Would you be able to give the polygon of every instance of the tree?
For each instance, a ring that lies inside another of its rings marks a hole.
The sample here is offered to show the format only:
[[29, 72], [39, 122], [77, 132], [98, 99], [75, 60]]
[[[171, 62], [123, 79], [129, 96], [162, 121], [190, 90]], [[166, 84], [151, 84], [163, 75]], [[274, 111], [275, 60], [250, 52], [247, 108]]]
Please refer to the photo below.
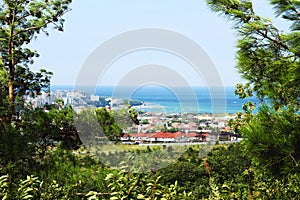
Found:
[[54, 105], [45, 105], [44, 109], [40, 108], [37, 108], [33, 110], [29, 109], [23, 114], [22, 121], [22, 132], [30, 135], [34, 136], [34, 139], [30, 139], [36, 141], [40, 144], [39, 148], [42, 154], [45, 153], [42, 151], [47, 149], [45, 147], [53, 145], [54, 142], [61, 142], [61, 147], [69, 149], [77, 149], [82, 143], [77, 132], [74, 122], [75, 112], [70, 105], [63, 107], [61, 105], [62, 99], [57, 99]]
[[228, 19], [235, 22], [234, 27], [239, 33], [239, 40], [237, 46], [237, 68], [242, 77], [248, 82], [242, 88], [240, 84], [235, 93], [244, 98], [251, 96], [255, 93], [260, 100], [270, 99], [273, 107], [277, 110], [286, 106], [295, 110], [299, 110], [299, 105], [300, 89], [299, 85], [300, 81], [300, 49], [299, 45], [300, 41], [300, 2], [297, 0], [271, 0], [270, 3], [274, 6], [275, 14], [285, 19], [291, 24], [289, 33], [285, 33], [276, 28], [269, 19], [257, 15], [254, 11], [253, 6], [250, 0], [206, 0], [213, 11], [219, 13]]
[[[7, 74], [5, 69], [1, 68], [0, 69], [0, 115], [1, 117], [1, 113], [5, 113], [7, 108], [6, 107], [7, 103], [6, 92], [6, 87], [5, 87], [7, 84]], [[3, 130], [4, 128], [3, 126], [4, 122], [2, 118], [0, 118], [0, 130]], [[1, 66], [1, 61], [0, 64]]]
[[257, 169], [262, 169], [267, 175], [270, 171], [271, 174], [276, 175], [283, 176], [290, 173], [300, 172], [299, 164], [300, 158], [300, 116], [288, 110], [285, 110], [281, 112], [276, 112], [265, 105], [258, 109], [260, 110], [255, 117], [241, 129], [243, 134], [247, 139], [244, 143], [248, 153], [250, 154]]
[[96, 114], [100, 126], [106, 136], [111, 140], [118, 140], [119, 137], [122, 136], [122, 130], [117, 122], [116, 122], [114, 117], [111, 111], [106, 110], [106, 108], [100, 108], [95, 110]]
[[[0, 4], [0, 97], [0, 165], [3, 173], [9, 174], [9, 192], [15, 179], [33, 169], [38, 156], [39, 151], [38, 147], [39, 142], [37, 140], [41, 130], [34, 132], [36, 126], [47, 118], [41, 119], [38, 112], [32, 115], [36, 118], [24, 121], [34, 110], [27, 110], [24, 105], [24, 96], [29, 95], [34, 96], [40, 93], [42, 89], [48, 88], [49, 86], [52, 73], [43, 69], [36, 73], [31, 71], [29, 67], [33, 63], [33, 59], [38, 56], [38, 53], [28, 48], [28, 44], [41, 32], [47, 33], [47, 28], [51, 26], [61, 31], [63, 30], [63, 23], [64, 21], [62, 17], [69, 9], [70, 0], [2, 0]], [[20, 113], [22, 110], [26, 112], [23, 117]]]
[[139, 123], [138, 115], [137, 111], [128, 104], [127, 103], [127, 107], [121, 108], [117, 110], [108, 110], [105, 108], [97, 108], [95, 111], [97, 119], [102, 130], [107, 137], [111, 140], [117, 140], [123, 135], [123, 131], [127, 130], [128, 128], [133, 126], [135, 123], [135, 125], [139, 125], [140, 121]]
[[299, 166], [300, 154], [299, 144], [300, 144], [299, 125], [300, 83], [300, 1], [296, 0], [271, 0], [269, 1], [273, 8], [277, 17], [281, 17], [288, 22], [290, 26], [290, 30], [286, 32], [280, 30], [274, 26], [271, 20], [257, 15], [254, 11], [252, 1], [248, 0], [207, 0], [208, 4], [213, 11], [219, 13], [228, 19], [234, 22], [233, 28], [237, 30], [239, 34], [239, 39], [237, 45], [237, 63], [236, 67], [241, 75], [248, 82], [245, 84], [237, 84], [235, 94], [244, 99], [255, 95], [264, 105], [258, 110], [257, 115], [253, 117], [254, 104], [249, 102], [243, 106], [246, 115], [238, 114], [235, 128], [239, 131], [247, 138], [244, 142], [248, 152], [252, 155], [252, 159], [256, 166], [262, 166], [264, 170], [268, 169], [271, 173], [283, 175], [287, 173], [291, 168], [295, 169]]
[[50, 81], [49, 79], [52, 74], [43, 69], [37, 73], [32, 72], [29, 68], [29, 65], [33, 63], [33, 58], [38, 56], [37, 52], [29, 49], [26, 45], [30, 43], [41, 32], [48, 34], [46, 30], [50, 25], [62, 32], [64, 19], [61, 17], [69, 10], [68, 6], [72, 0], [4, 0], [0, 4], [0, 54], [2, 61], [0, 66], [1, 70], [7, 74], [7, 82], [5, 86], [5, 89], [8, 96], [9, 108], [6, 117], [8, 121], [11, 121], [15, 111], [16, 105], [23, 96], [25, 94], [38, 94], [44, 86], [48, 86]]

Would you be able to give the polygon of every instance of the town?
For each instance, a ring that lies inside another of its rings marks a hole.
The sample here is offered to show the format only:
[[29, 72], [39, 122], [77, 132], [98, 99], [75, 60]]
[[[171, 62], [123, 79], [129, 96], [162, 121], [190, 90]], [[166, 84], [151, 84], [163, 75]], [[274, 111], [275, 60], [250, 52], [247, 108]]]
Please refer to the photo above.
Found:
[[237, 141], [241, 140], [241, 136], [239, 134], [235, 134], [230, 127], [227, 126], [227, 122], [234, 116], [230, 115], [223, 115], [201, 114], [186, 113], [176, 114], [156, 113], [152, 113], [147, 112], [143, 113], [139, 113], [139, 119], [140, 123], [139, 125], [135, 125], [126, 130], [126, 134], [120, 139], [124, 143], [138, 143], [186, 143], [222, 141]]
[[146, 112], [139, 109], [144, 107], [144, 103], [137, 100], [126, 100], [118, 98], [104, 97], [91, 94], [85, 94], [81, 91], [59, 90], [49, 93], [43, 92], [34, 98], [27, 96], [25, 98], [26, 102], [34, 107], [42, 107], [47, 104], [54, 104], [57, 99], [62, 99], [65, 105], [71, 105], [74, 110], [79, 113], [82, 109], [91, 108], [105, 108], [108, 110], [117, 110], [126, 107], [125, 103], [128, 103], [138, 111], [138, 116], [139, 124], [135, 124], [123, 130], [123, 136], [119, 139], [123, 144], [172, 143], [199, 143], [221, 141], [241, 141], [241, 136], [235, 133], [228, 125], [228, 121], [234, 118], [235, 116], [231, 114], [191, 113], [175, 113], [153, 112]]

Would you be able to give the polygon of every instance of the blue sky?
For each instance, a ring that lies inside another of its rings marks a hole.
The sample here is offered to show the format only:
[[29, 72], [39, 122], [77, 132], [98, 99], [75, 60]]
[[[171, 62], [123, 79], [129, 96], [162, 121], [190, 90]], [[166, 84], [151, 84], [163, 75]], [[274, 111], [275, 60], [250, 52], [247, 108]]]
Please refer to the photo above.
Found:
[[[220, 75], [225, 86], [232, 86], [242, 81], [235, 69], [235, 53], [236, 33], [231, 29], [232, 24], [216, 14], [210, 11], [204, 1], [194, 0], [93, 0], [74, 0], [71, 5], [72, 11], [65, 15], [65, 32], [50, 31], [50, 36], [41, 35], [31, 45], [32, 48], [37, 50], [41, 56], [37, 58], [32, 68], [34, 70], [41, 68], [45, 68], [55, 73], [51, 84], [58, 85], [74, 85], [79, 72], [83, 64], [93, 50], [112, 37], [125, 32], [137, 29], [148, 28], [158, 28], [171, 30], [182, 34], [191, 39], [201, 46], [214, 63]], [[129, 70], [141, 65], [150, 64], [164, 64], [177, 71], [192, 85], [204, 85], [203, 77], [196, 76], [191, 67], [177, 57], [163, 52], [146, 50], [124, 56], [118, 60], [108, 69], [99, 82], [104, 85], [112, 85], [117, 83]], [[263, 15], [270, 16], [272, 12], [266, 1], [262, 0], [255, 0], [254, 3], [256, 11]], [[127, 66], [122, 68], [119, 66]]]

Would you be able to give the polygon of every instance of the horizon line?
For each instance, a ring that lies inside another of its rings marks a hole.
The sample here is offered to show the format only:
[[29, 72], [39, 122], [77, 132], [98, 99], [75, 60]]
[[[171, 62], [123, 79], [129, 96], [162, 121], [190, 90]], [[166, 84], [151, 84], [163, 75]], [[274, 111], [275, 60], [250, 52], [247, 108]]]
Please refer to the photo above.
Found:
[[[63, 84], [50, 84], [50, 87], [54, 86], [55, 87], [137, 87], [139, 86], [131, 85], [126, 85], [122, 86], [114, 85], [83, 85], [79, 85]], [[181, 85], [177, 85], [173, 86], [167, 86], [170, 87], [176, 88], [181, 87], [199, 87], [212, 88], [216, 88], [216, 87], [220, 88], [224, 87], [225, 88], [232, 87], [236, 87], [236, 85], [232, 85], [216, 86], [197, 85], [183, 86], [185, 85], [179, 86]], [[164, 86], [158, 85], [144, 85], [140, 87], [162, 87]]]

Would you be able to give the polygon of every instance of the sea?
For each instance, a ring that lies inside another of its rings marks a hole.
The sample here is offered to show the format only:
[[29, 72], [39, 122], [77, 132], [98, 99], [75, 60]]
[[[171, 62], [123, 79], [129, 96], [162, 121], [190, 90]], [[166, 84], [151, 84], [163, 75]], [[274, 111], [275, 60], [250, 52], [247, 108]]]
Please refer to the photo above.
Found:
[[81, 91], [87, 96], [91, 95], [119, 99], [131, 99], [140, 101], [142, 105], [135, 107], [139, 110], [146, 112], [182, 113], [221, 114], [233, 114], [242, 110], [243, 104], [251, 101], [255, 103], [256, 107], [260, 106], [260, 101], [254, 97], [251, 97], [247, 99], [239, 99], [239, 97], [234, 94], [235, 87], [200, 87], [196, 86], [190, 87], [169, 87], [157, 85], [149, 85], [137, 87], [123, 86], [108, 86], [86, 87], [62, 86], [56, 85], [51, 87], [51, 91], [63, 90], [74, 91], [72, 90]]

